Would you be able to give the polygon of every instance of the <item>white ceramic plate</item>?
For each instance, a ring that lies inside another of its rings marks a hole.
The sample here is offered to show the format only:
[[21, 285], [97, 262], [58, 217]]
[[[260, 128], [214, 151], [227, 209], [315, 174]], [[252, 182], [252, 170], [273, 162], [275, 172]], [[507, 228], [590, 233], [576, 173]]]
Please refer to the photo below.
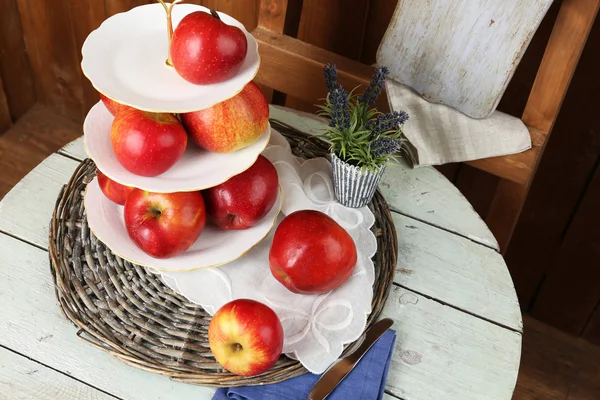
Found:
[[211, 268], [226, 264], [240, 258], [267, 236], [275, 224], [282, 205], [281, 190], [275, 204], [269, 213], [255, 226], [246, 230], [230, 231], [222, 230], [208, 223], [198, 240], [183, 254], [167, 259], [159, 259], [151, 257], [136, 246], [130, 238], [125, 227], [123, 213], [124, 207], [118, 205], [109, 200], [101, 191], [96, 178], [87, 186], [84, 202], [89, 226], [96, 236], [116, 254], [130, 262], [165, 272], [180, 272], [206, 268]]
[[271, 131], [270, 124], [258, 141], [247, 147], [231, 153], [214, 153], [199, 148], [190, 140], [183, 156], [176, 164], [164, 173], [154, 177], [147, 177], [136, 175], [126, 170], [120, 163], [114, 153], [110, 138], [110, 132], [114, 118], [106, 108], [103, 103], [99, 101], [89, 112], [84, 123], [84, 146], [88, 155], [96, 164], [99, 170], [112, 179], [122, 184], [154, 192], [165, 193], [199, 190], [215, 186], [244, 171], [254, 164], [260, 154], [268, 144]]
[[[179, 76], [173, 68], [166, 65], [168, 54], [168, 42], [166, 12], [160, 3], [136, 7], [127, 12], [114, 15], [103, 22], [101, 26], [87, 37], [82, 49], [83, 59], [82, 70], [98, 91], [119, 102], [145, 111], [182, 113], [206, 108], [230, 98], [240, 92], [257, 74], [260, 62], [257, 42], [241, 23], [226, 14], [218, 13], [222, 20], [227, 24], [236, 26], [243, 30], [247, 38], [248, 46], [246, 58], [239, 72], [232, 78], [223, 82], [207, 85], [196, 85], [188, 82]], [[187, 14], [197, 11], [210, 12], [206, 7], [190, 4], [177, 4], [172, 11], [173, 24], [175, 28]]]

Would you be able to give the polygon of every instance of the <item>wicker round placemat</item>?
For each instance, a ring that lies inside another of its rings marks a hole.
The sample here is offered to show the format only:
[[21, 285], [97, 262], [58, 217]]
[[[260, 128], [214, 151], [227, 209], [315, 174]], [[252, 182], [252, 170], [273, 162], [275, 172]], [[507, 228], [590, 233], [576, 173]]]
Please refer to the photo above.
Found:
[[[108, 352], [124, 362], [139, 368], [168, 376], [174, 380], [206, 386], [223, 387], [275, 383], [307, 372], [299, 362], [283, 356], [271, 370], [258, 376], [250, 377], [235, 376], [222, 368], [214, 359], [209, 348], [207, 333], [210, 316], [199, 306], [191, 303], [165, 285], [158, 276], [115, 255], [91, 233], [86, 221], [83, 199], [84, 187], [94, 177], [96, 169], [94, 162], [88, 159], [81, 163], [59, 195], [52, 218], [49, 233], [49, 252], [57, 299], [64, 315], [79, 328], [77, 335], [91, 344]], [[375, 230], [378, 243], [378, 252], [374, 261], [376, 275], [371, 313], [368, 320], [369, 326], [377, 320], [383, 308], [392, 284], [396, 265], [397, 249], [396, 232], [387, 203], [378, 191], [370, 206], [376, 217]], [[328, 147], [325, 142], [272, 119], [271, 124], [290, 141], [294, 154], [307, 158], [327, 156]]]

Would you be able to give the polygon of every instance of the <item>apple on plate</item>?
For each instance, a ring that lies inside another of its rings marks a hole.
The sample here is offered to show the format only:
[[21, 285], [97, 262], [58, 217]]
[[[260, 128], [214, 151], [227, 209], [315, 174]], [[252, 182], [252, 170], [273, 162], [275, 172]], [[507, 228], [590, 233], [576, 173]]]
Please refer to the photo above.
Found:
[[114, 119], [111, 130], [111, 142], [116, 158], [126, 170], [137, 175], [151, 177], [162, 174], [174, 165], [183, 155], [187, 145], [187, 135], [185, 129], [175, 115], [167, 113], [152, 113], [131, 108], [121, 112]]
[[208, 218], [221, 229], [230, 230], [236, 230], [247, 229], [257, 224], [271, 209], [275, 203], [279, 192], [278, 176], [275, 168], [269, 160], [260, 155], [255, 163], [248, 169], [240, 174], [233, 177], [221, 184], [203, 191]]
[[115, 116], [121, 112], [132, 108], [132, 107], [122, 104], [108, 97], [102, 93], [99, 92], [100, 97], [102, 101], [105, 106], [113, 116]]
[[284, 338], [283, 329], [279, 319], [273, 310], [267, 306], [257, 301], [245, 299], [239, 299], [230, 302], [221, 307], [214, 315], [209, 325], [208, 334], [210, 348], [217, 361], [227, 370], [237, 375], [252, 376], [260, 374], [270, 369], [276, 362], [281, 354]]
[[301, 210], [290, 214], [282, 220], [275, 232], [269, 255], [270, 271], [275, 278], [292, 292], [304, 294], [320, 294], [328, 292], [342, 285], [352, 274], [357, 261], [357, 253], [356, 246], [352, 238], [343, 227], [327, 215], [321, 212], [312, 210]]
[[130, 237], [137, 246], [148, 254], [156, 258], [167, 258], [175, 256], [184, 252], [197, 240], [204, 228], [206, 220], [205, 205], [200, 191], [167, 193], [157, 193], [149, 192], [138, 189], [134, 189], [127, 198], [124, 209], [125, 226]]
[[228, 153], [248, 146], [255, 142], [265, 131], [268, 124], [269, 112], [268, 103], [260, 88], [254, 82], [250, 82], [236, 96], [203, 110], [182, 114], [182, 121], [192, 140], [199, 146], [211, 152]]
[[97, 174], [98, 183], [102, 192], [103, 192], [105, 196], [115, 203], [120, 205], [124, 205], [128, 196], [134, 189], [133, 187], [123, 185], [117, 182], [112, 180], [105, 175], [100, 171], [98, 171]]
[[178, 74], [187, 81], [196, 84], [211, 84], [221, 82], [231, 78], [239, 71], [246, 57], [247, 51], [247, 39], [245, 34], [240, 28], [226, 24], [220, 18], [216, 12], [209, 13], [198, 11], [189, 14], [183, 18], [174, 31], [171, 44], [170, 53], [173, 66]]

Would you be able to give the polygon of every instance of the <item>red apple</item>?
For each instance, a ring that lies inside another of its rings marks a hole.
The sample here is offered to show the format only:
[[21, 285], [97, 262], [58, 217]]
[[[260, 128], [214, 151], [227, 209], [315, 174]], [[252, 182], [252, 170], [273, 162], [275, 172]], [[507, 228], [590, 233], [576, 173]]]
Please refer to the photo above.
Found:
[[288, 215], [279, 225], [274, 235], [269, 256], [270, 267], [272, 275], [287, 288], [294, 293], [313, 294], [325, 293], [338, 287], [348, 279], [352, 274], [357, 261], [357, 252], [355, 244], [351, 236], [335, 221], [325, 214], [318, 211], [308, 210], [301, 210]]
[[111, 142], [116, 157], [123, 167], [133, 174], [151, 177], [163, 173], [173, 166], [182, 156], [187, 146], [187, 134], [181, 123], [173, 114], [161, 113], [151, 113], [131, 108], [118, 114], [113, 123], [111, 131]]
[[187, 81], [196, 84], [209, 84], [221, 82], [231, 78], [239, 71], [245, 59], [247, 51], [247, 39], [244, 33], [240, 28], [228, 25], [221, 21], [216, 12], [211, 15], [205, 12], [198, 11], [189, 14], [182, 19], [175, 30], [172, 39], [170, 51], [173, 66], [178, 74]]
[[103, 172], [98, 171], [97, 175], [98, 183], [101, 189], [105, 196], [115, 203], [120, 205], [124, 205], [128, 196], [134, 189], [133, 187], [126, 186], [112, 180], [102, 173]]
[[208, 334], [210, 348], [217, 361], [227, 370], [237, 375], [248, 376], [258, 375], [270, 369], [277, 361], [281, 353], [284, 339], [282, 326], [275, 312], [267, 306], [254, 300], [241, 299], [228, 302], [215, 313], [209, 325]]
[[121, 112], [132, 108], [132, 107], [122, 104], [106, 96], [102, 93], [99, 92], [100, 97], [105, 106], [113, 116], [115, 116]]
[[250, 228], [260, 221], [271, 209], [276, 201], [279, 189], [277, 171], [268, 159], [260, 155], [257, 160], [249, 169], [221, 184], [206, 190], [203, 193], [205, 199], [207, 214], [210, 220], [223, 230], [237, 230]]
[[249, 82], [241, 92], [232, 98], [203, 110], [182, 114], [182, 120], [193, 141], [199, 146], [209, 151], [223, 153], [231, 152], [250, 145], [256, 141], [265, 131], [267, 127], [269, 115], [268, 103], [261, 90], [254, 82]]
[[125, 226], [129, 235], [136, 245], [145, 252], [156, 258], [166, 258], [175, 256], [184, 252], [197, 240], [204, 228], [206, 219], [205, 207], [202, 195], [199, 191], [168, 193], [155, 193], [134, 189], [127, 198], [124, 209]]

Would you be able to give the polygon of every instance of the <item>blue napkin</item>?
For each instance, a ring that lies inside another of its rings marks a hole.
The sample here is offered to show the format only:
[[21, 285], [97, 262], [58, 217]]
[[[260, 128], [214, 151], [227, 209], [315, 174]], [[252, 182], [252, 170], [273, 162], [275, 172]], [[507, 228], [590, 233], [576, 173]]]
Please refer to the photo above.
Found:
[[[396, 331], [388, 330], [370, 349], [355, 367], [327, 398], [329, 400], [367, 400], [382, 399], [393, 349], [396, 338]], [[249, 386], [223, 389], [218, 389], [212, 400], [303, 400], [307, 399], [310, 391], [321, 375], [312, 374], [308, 373], [276, 384], [257, 386]]]

